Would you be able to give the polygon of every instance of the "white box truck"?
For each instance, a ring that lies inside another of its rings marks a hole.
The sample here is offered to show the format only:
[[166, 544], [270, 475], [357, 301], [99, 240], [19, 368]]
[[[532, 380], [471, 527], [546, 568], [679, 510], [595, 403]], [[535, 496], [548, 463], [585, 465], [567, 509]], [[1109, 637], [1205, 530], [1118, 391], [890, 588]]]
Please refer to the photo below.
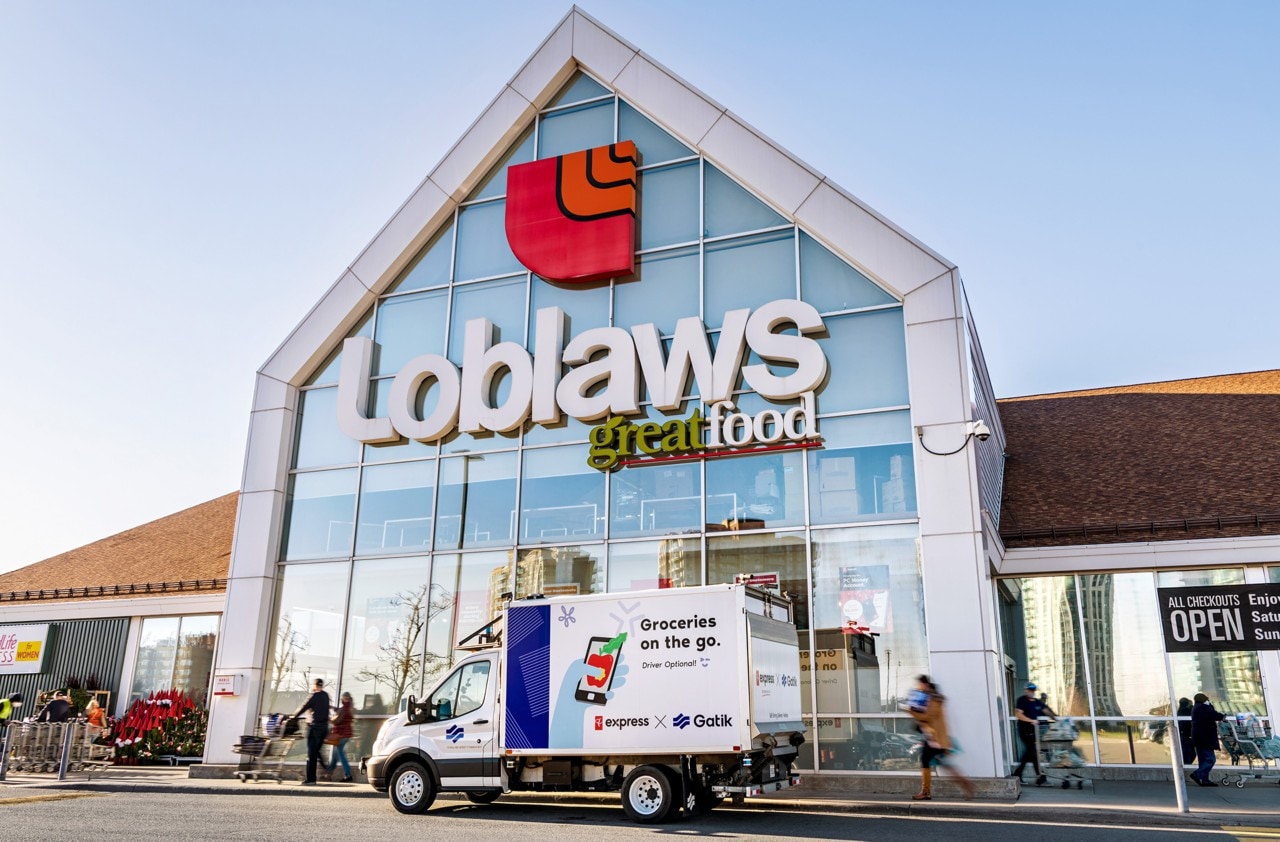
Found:
[[792, 770], [803, 735], [798, 644], [789, 599], [742, 583], [688, 588], [519, 600], [508, 604], [492, 645], [461, 660], [424, 698], [384, 724], [363, 764], [373, 788], [388, 792], [397, 811], [417, 814], [429, 808], [438, 792], [463, 792], [473, 803], [489, 803], [508, 791], [618, 791], [627, 817], [647, 824], [712, 808], [726, 797], [744, 797], [786, 788], [800, 782]]

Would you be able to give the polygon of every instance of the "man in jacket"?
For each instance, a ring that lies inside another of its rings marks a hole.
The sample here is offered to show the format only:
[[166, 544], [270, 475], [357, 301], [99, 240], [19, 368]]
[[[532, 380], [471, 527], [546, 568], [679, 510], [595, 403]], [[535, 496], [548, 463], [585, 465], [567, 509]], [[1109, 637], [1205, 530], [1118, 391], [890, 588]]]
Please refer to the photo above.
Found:
[[65, 691], [59, 690], [40, 712], [36, 722], [63, 723], [70, 719], [71, 707]]
[[321, 762], [321, 751], [329, 729], [330, 696], [324, 689], [324, 681], [318, 677], [313, 683], [311, 695], [295, 713], [292, 718], [296, 720], [307, 714], [311, 717], [306, 737], [308, 752], [304, 785], [317, 785], [317, 767]]
[[1037, 686], [1033, 683], [1028, 683], [1025, 689], [1024, 695], [1016, 700], [1015, 712], [1018, 737], [1023, 745], [1023, 752], [1019, 763], [1012, 776], [1021, 779], [1024, 768], [1029, 761], [1033, 764], [1036, 775], [1036, 785], [1043, 785], [1046, 781], [1046, 777], [1042, 772], [1037, 751], [1036, 732], [1038, 720], [1043, 717], [1051, 716], [1051, 712], [1044, 700], [1036, 697]]
[[1189, 775], [1199, 786], [1219, 786], [1210, 780], [1209, 774], [1216, 762], [1216, 752], [1220, 747], [1217, 724], [1225, 718], [1223, 714], [1216, 711], [1205, 694], [1199, 693], [1194, 696], [1194, 705], [1191, 715], [1191, 735], [1199, 766]]

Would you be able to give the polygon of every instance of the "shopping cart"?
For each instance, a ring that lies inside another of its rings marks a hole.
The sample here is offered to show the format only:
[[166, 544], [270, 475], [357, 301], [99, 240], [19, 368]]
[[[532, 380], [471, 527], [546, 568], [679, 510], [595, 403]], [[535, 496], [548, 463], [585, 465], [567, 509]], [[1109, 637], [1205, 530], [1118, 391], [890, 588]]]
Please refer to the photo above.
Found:
[[77, 772], [111, 765], [114, 753], [113, 746], [99, 742], [102, 728], [83, 722], [49, 723], [29, 722], [15, 722], [8, 726], [11, 733], [9, 769], [19, 772], [44, 773], [58, 772], [62, 761], [63, 747], [67, 745], [67, 772]]
[[1041, 720], [1037, 722], [1036, 734], [1037, 752], [1043, 772], [1044, 783], [1055, 783], [1068, 790], [1073, 784], [1078, 789], [1083, 789], [1084, 776], [1072, 771], [1086, 766], [1086, 761], [1074, 744], [1080, 733], [1070, 718], [1064, 717], [1053, 721]]
[[1224, 773], [1221, 783], [1227, 785], [1234, 783], [1237, 788], [1243, 788], [1247, 779], [1273, 779], [1280, 783], [1280, 741], [1273, 736], [1269, 725], [1252, 714], [1243, 714], [1217, 723], [1222, 748], [1230, 757], [1233, 766], [1239, 766], [1242, 757], [1247, 764], [1247, 771], [1233, 771]]
[[250, 781], [273, 780], [280, 784], [284, 777], [284, 764], [298, 738], [298, 722], [281, 714], [269, 714], [261, 717], [255, 734], [242, 736], [232, 749], [243, 756], [242, 765], [248, 767], [236, 772], [236, 776], [242, 782]]

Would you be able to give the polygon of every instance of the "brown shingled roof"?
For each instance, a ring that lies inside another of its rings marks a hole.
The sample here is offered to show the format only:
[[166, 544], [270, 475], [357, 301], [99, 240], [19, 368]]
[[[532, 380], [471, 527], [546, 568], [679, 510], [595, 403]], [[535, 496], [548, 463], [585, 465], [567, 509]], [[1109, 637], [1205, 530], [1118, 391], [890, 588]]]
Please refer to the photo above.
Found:
[[1280, 534], [1280, 370], [1265, 371], [999, 400], [1001, 420], [1007, 439], [1007, 456], [1000, 533], [1007, 546], [1048, 546]]
[[[52, 598], [81, 598], [176, 590], [225, 590], [239, 493], [235, 492], [16, 570], [0, 575], [0, 599], [48, 599], [53, 595], [37, 596], [39, 592], [75, 590]], [[154, 586], [148, 590], [112, 588], [130, 585]], [[189, 583], [186, 587], [176, 588], [177, 583]]]

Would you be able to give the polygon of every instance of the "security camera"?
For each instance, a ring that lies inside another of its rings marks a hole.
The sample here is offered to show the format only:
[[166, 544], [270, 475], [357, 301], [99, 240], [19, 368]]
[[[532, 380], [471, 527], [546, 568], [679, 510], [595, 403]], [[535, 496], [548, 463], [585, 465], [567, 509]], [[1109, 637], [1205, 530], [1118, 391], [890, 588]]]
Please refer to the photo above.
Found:
[[971, 434], [980, 441], [987, 441], [991, 435], [991, 430], [983, 421], [979, 420], [973, 423]]

